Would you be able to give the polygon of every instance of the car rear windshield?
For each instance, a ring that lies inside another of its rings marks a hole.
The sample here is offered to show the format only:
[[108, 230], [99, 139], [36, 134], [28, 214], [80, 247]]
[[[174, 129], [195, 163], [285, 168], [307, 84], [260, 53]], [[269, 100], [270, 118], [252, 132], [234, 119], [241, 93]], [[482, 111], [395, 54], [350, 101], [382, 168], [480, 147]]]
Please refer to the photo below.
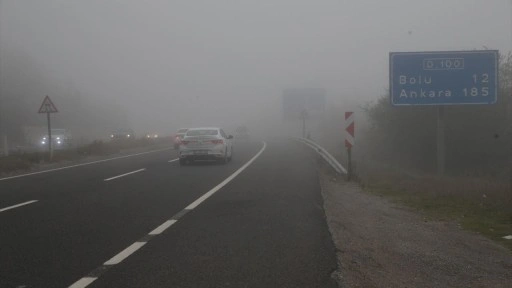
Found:
[[192, 130], [187, 132], [186, 136], [211, 136], [218, 135], [218, 130], [209, 129], [206, 129], [202, 130]]

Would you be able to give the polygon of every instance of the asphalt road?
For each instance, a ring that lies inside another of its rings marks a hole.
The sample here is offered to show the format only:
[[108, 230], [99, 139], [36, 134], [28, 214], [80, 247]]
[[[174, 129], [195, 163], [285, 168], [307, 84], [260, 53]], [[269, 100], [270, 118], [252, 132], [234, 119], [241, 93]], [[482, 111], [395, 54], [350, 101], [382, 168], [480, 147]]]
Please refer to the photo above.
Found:
[[202, 163], [184, 167], [178, 165], [175, 151], [167, 150], [11, 179], [0, 179], [0, 287], [122, 287], [337, 287], [330, 276], [336, 268], [335, 252], [325, 221], [315, 163], [298, 143], [284, 141], [266, 143], [236, 143], [234, 160], [226, 165]]

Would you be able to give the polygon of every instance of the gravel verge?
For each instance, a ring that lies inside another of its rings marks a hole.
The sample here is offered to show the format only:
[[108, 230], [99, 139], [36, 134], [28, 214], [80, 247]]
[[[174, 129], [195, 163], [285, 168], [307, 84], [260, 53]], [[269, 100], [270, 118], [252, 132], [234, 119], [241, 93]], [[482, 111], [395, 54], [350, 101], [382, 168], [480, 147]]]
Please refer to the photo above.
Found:
[[319, 172], [328, 225], [336, 247], [339, 266], [337, 277], [341, 287], [443, 287], [512, 287], [512, 253], [505, 248], [480, 235], [464, 230], [455, 222], [431, 221], [419, 212], [390, 202], [384, 198], [366, 193], [356, 183], [348, 183], [325, 172]]

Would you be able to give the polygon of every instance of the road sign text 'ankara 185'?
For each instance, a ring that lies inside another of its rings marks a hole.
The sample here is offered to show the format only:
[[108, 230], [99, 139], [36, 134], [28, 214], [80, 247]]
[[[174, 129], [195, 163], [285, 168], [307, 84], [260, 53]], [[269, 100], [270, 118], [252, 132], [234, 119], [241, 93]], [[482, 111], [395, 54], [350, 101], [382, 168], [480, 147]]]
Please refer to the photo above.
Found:
[[498, 86], [498, 50], [476, 50], [471, 51], [425, 52], [391, 52], [389, 58], [390, 88], [391, 104], [395, 106], [418, 105], [450, 105], [473, 104], [493, 104], [497, 102]]
[[352, 112], [345, 112], [345, 147], [349, 148], [353, 148], [351, 147], [354, 146], [355, 138], [355, 134], [354, 113]]

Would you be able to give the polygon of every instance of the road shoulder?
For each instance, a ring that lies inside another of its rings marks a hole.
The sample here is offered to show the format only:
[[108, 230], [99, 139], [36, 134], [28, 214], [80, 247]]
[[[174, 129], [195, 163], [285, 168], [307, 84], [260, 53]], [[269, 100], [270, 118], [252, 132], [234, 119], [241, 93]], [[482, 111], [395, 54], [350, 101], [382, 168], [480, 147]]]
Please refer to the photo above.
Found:
[[339, 270], [339, 281], [342, 287], [509, 287], [512, 282], [512, 254], [505, 248], [480, 235], [463, 230], [454, 222], [429, 221], [420, 213], [390, 202], [380, 197], [366, 193], [356, 183], [349, 183], [323, 172], [319, 172], [327, 220], [337, 251]]

